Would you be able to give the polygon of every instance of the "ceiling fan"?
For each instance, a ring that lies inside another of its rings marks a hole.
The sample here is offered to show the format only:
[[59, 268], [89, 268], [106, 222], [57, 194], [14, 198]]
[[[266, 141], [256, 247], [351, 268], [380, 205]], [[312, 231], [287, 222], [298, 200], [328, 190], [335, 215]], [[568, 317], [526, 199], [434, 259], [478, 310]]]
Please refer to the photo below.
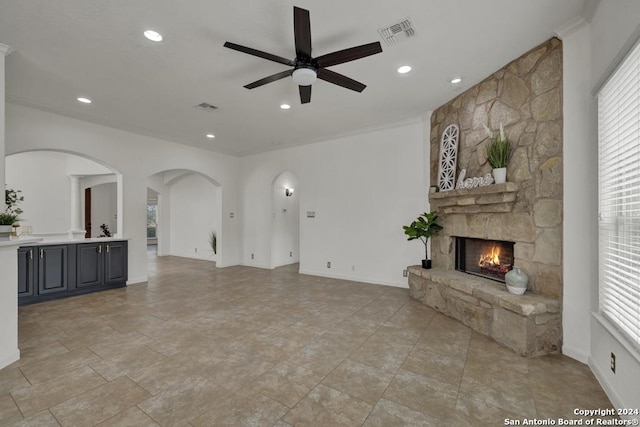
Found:
[[299, 85], [301, 103], [309, 103], [311, 98], [311, 86], [317, 78], [360, 93], [365, 89], [366, 85], [343, 75], [327, 69], [328, 67], [352, 61], [382, 52], [381, 44], [376, 42], [337, 51], [314, 58], [312, 54], [310, 20], [309, 11], [294, 6], [294, 30], [296, 57], [292, 60], [251, 48], [228, 42], [223, 45], [228, 48], [293, 67], [292, 69], [280, 72], [245, 85], [248, 90], [291, 76], [294, 82]]

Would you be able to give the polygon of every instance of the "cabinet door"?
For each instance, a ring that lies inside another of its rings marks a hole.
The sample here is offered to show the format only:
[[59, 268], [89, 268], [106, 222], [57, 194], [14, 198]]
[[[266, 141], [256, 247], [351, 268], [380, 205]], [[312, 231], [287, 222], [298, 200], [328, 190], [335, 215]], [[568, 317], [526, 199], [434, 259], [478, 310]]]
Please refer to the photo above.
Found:
[[67, 245], [52, 245], [46, 246], [38, 247], [38, 294], [48, 294], [67, 290]]
[[112, 241], [105, 244], [105, 284], [125, 284], [128, 277], [127, 252], [127, 241]]
[[35, 272], [34, 267], [34, 252], [38, 248], [28, 247], [18, 249], [18, 297], [33, 296], [34, 294], [34, 286], [35, 282], [34, 277]]
[[81, 288], [90, 286], [101, 285], [103, 282], [103, 243], [88, 243], [86, 244], [78, 244], [76, 254], [77, 258], [76, 269], [76, 287]]

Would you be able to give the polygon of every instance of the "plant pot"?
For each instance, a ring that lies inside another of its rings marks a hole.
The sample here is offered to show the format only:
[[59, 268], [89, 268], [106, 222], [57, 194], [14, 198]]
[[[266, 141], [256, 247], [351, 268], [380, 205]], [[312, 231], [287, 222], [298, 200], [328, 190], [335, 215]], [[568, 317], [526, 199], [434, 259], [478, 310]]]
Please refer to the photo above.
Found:
[[505, 278], [507, 289], [511, 294], [521, 295], [525, 293], [528, 287], [529, 278], [527, 274], [522, 271], [519, 267], [515, 267], [509, 271], [505, 274]]
[[495, 168], [492, 170], [492, 174], [494, 178], [494, 182], [497, 184], [505, 183], [506, 182], [506, 178], [507, 168], [505, 167], [503, 168]]
[[431, 269], [432, 267], [432, 262], [431, 260], [423, 259], [422, 262], [422, 268], [425, 269]]
[[12, 230], [12, 225], [0, 225], [0, 240], [9, 240]]

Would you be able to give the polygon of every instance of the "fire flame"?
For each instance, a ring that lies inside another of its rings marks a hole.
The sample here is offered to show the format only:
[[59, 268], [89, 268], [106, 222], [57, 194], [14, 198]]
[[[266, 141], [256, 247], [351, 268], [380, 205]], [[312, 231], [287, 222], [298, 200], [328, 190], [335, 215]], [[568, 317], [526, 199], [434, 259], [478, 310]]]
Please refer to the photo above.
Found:
[[488, 265], [493, 265], [495, 266], [500, 265], [500, 258], [499, 260], [500, 252], [500, 246], [493, 246], [490, 253], [482, 254], [479, 261], [479, 266], [484, 267]]

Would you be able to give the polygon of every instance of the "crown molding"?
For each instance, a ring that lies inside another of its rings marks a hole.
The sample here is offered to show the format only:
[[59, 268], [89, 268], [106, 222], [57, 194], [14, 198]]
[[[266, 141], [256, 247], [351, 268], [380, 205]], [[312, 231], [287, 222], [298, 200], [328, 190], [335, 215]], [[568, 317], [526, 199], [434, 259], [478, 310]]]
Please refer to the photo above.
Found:
[[581, 16], [577, 16], [554, 31], [558, 38], [563, 39], [565, 38], [589, 23]]

